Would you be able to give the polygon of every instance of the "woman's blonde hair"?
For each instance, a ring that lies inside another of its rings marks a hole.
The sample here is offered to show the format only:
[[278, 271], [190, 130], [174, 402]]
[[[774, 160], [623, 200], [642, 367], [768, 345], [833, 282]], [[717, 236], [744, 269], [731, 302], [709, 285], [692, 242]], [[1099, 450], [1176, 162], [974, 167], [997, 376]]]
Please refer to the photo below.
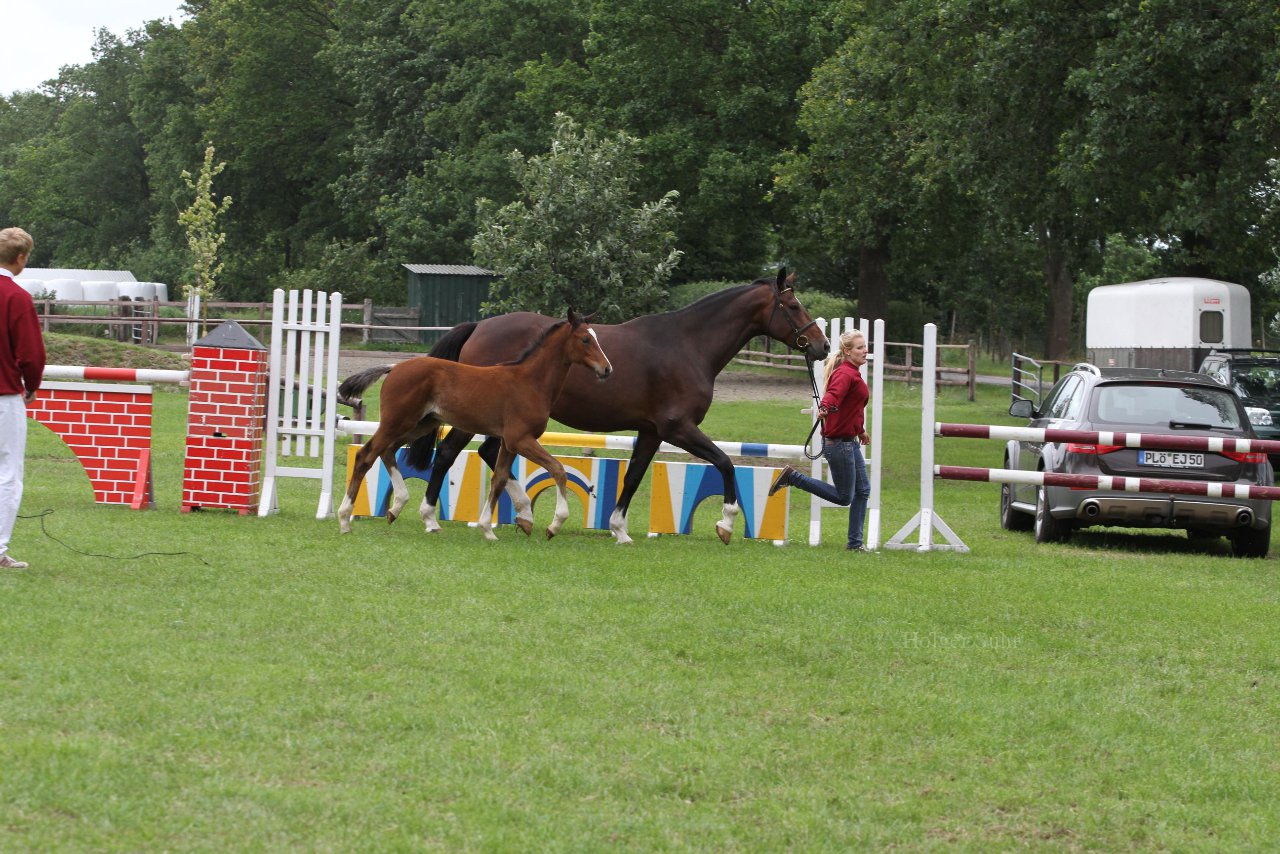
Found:
[[838, 347], [833, 350], [825, 362], [823, 376], [824, 388], [832, 373], [839, 364], [848, 360], [847, 352], [851, 349], [855, 341], [860, 339], [865, 340], [865, 336], [860, 329], [850, 329], [841, 334]]

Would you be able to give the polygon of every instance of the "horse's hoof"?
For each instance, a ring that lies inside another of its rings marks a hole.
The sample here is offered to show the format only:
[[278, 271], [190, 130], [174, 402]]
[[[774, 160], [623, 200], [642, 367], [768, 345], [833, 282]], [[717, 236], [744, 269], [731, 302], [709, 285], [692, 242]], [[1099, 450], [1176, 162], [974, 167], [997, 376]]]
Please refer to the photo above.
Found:
[[386, 516], [389, 525], [395, 522], [397, 518], [397, 515], [392, 513], [388, 512]]
[[616, 545], [629, 545], [633, 544], [633, 540], [628, 536], [618, 536], [616, 540]]
[[546, 538], [549, 540], [556, 536], [556, 532], [549, 527], [546, 531]]
[[717, 522], [716, 533], [724, 545], [729, 545], [732, 537], [732, 530], [723, 528]]
[[517, 518], [515, 523], [526, 536], [531, 535], [532, 528], [533, 526], [531, 521], [523, 518]]
[[496, 542], [498, 539], [495, 534], [491, 531], [484, 531], [484, 538], [488, 541], [492, 542]]

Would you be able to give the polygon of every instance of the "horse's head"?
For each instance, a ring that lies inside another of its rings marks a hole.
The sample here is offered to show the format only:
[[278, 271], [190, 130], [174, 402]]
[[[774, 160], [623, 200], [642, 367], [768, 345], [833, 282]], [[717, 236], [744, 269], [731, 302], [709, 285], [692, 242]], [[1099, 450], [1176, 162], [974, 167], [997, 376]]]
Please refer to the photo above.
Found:
[[600, 346], [596, 333], [590, 326], [590, 317], [584, 317], [571, 308], [568, 313], [568, 319], [570, 330], [568, 346], [571, 362], [590, 368], [601, 381], [612, 373], [612, 365]]
[[772, 305], [766, 330], [771, 337], [801, 352], [814, 361], [825, 359], [831, 347], [822, 328], [797, 299], [794, 292], [795, 273], [788, 275], [785, 266], [779, 270], [776, 282], [771, 283]]

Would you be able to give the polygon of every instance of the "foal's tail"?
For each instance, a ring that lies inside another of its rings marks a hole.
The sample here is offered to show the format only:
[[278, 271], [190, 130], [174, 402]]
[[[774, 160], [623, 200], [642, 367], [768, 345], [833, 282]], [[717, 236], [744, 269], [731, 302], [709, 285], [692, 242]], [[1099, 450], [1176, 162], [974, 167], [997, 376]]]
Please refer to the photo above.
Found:
[[390, 372], [394, 365], [388, 364], [367, 369], [351, 376], [342, 382], [338, 389], [338, 394], [340, 401], [354, 400], [359, 402], [364, 391], [371, 385], [384, 375]]
[[465, 322], [455, 326], [447, 332], [437, 341], [429, 352], [429, 356], [456, 362], [459, 358], [463, 347], [478, 326], [478, 322]]

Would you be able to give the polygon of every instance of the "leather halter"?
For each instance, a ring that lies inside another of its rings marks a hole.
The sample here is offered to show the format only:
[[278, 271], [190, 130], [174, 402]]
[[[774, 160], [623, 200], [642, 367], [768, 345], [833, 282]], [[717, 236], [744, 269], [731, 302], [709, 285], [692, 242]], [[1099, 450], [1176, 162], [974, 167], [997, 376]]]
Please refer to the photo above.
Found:
[[799, 327], [792, 318], [791, 310], [782, 303], [781, 292], [774, 291], [774, 304], [770, 319], [770, 325], [772, 325], [773, 319], [781, 308], [791, 330], [793, 334], [793, 339], [789, 346], [798, 351], [804, 352], [808, 348], [809, 338], [802, 333], [811, 326], [817, 326], [817, 320], [813, 319]]

